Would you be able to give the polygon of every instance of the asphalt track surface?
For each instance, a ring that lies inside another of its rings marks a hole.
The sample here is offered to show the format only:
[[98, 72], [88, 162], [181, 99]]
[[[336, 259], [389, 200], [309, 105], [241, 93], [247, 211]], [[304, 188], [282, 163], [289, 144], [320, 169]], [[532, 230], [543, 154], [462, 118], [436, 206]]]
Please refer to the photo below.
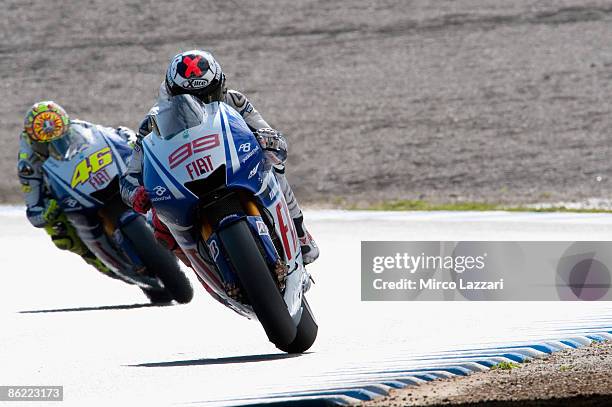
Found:
[[447, 213], [380, 213], [324, 211], [306, 211], [308, 222], [322, 249], [321, 258], [309, 268], [317, 282], [308, 296], [320, 327], [319, 337], [309, 353], [299, 356], [280, 353], [267, 340], [258, 323], [242, 318], [213, 301], [193, 279], [196, 296], [190, 305], [149, 307], [140, 291], [99, 275], [74, 255], [56, 250], [43, 232], [28, 225], [21, 208], [0, 209], [0, 269], [2, 273], [0, 296], [0, 385], [64, 385], [64, 405], [226, 405], [250, 403], [298, 394], [316, 394], [322, 391], [371, 383], [391, 369], [424, 366], [423, 358], [450, 352], [536, 340], [555, 339], [598, 326], [612, 326], [612, 306], [607, 303], [447, 302], [368, 303], [360, 302], [360, 240], [607, 240], [612, 222], [612, 216], [602, 214]]

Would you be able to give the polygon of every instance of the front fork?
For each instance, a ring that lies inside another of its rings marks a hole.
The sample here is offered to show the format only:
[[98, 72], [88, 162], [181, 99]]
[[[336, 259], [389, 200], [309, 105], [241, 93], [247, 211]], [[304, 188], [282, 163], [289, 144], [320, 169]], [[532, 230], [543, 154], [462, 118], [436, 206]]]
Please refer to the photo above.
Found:
[[135, 219], [139, 216], [135, 211], [128, 210], [119, 217], [117, 225], [114, 224], [110, 218], [102, 213], [99, 213], [105, 233], [118, 247], [136, 270], [140, 271], [144, 270], [144, 266], [141, 260], [133, 248], [129, 241], [125, 239], [121, 228]]
[[[189, 258], [199, 280], [204, 287], [215, 299], [224, 304], [231, 307], [219, 294], [223, 292], [236, 300], [237, 294], [237, 287], [232, 275], [227, 273], [228, 267], [223, 256], [220, 257], [220, 248], [211, 224], [205, 213], [200, 212], [200, 225], [199, 232], [202, 244], [207, 247], [188, 249], [184, 251], [188, 258]], [[247, 215], [254, 216], [259, 216], [261, 215], [257, 206], [246, 194], [239, 192], [239, 198], [244, 211]], [[208, 259], [210, 263], [201, 259]], [[200, 243], [196, 246], [200, 247]]]
[[[258, 208], [253, 199], [248, 196], [244, 192], [239, 192], [239, 198], [244, 211], [249, 216], [257, 216], [261, 217], [261, 214]], [[200, 233], [203, 241], [207, 242], [212, 234], [212, 226], [203, 212], [201, 215], [201, 222]]]
[[[288, 272], [288, 268], [286, 264], [282, 259], [281, 253], [278, 253], [267, 226], [263, 220], [261, 212], [251, 196], [243, 192], [238, 192], [238, 197], [245, 213], [247, 222], [253, 234], [259, 241], [266, 261], [276, 277], [279, 288], [282, 292], [285, 287], [285, 282]], [[216, 233], [213, 232], [212, 226], [205, 213], [201, 213], [201, 219], [200, 234], [202, 241], [206, 243], [208, 255], [222, 276], [225, 292], [231, 297], [235, 299], [239, 299], [239, 295], [235, 275], [232, 270], [225, 257], [221, 253], [221, 245]], [[222, 221], [220, 226], [225, 226]]]

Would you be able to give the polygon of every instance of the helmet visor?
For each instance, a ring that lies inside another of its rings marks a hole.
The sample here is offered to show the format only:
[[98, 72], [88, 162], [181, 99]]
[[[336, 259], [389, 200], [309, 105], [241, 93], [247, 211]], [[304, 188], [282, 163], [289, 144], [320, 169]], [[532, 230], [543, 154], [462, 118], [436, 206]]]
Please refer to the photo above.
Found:
[[167, 140], [172, 138], [178, 134], [184, 131], [197, 126], [202, 123], [204, 115], [204, 110], [200, 102], [192, 96], [188, 95], [178, 95], [173, 97], [166, 103], [161, 106], [159, 111], [153, 117], [153, 125], [157, 134], [162, 138]]
[[38, 155], [45, 158], [46, 159], [49, 155], [48, 143], [43, 142], [31, 141], [31, 147], [34, 152]]

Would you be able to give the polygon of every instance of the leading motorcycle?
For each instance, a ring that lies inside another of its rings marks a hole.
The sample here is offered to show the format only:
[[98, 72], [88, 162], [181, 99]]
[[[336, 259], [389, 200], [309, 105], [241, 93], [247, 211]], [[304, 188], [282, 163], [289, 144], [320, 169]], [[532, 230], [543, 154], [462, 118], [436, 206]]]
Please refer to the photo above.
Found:
[[198, 278], [210, 294], [221, 303], [248, 318], [257, 318], [263, 327], [269, 340], [278, 348], [286, 352], [304, 352], [312, 345], [317, 335], [318, 327], [304, 293], [309, 289], [311, 280], [304, 266], [296, 230], [283, 195], [254, 135], [240, 115], [223, 102], [203, 104], [189, 95], [180, 95], [159, 106], [159, 110], [153, 117], [153, 132], [143, 139], [143, 182], [158, 216], [167, 226], [189, 259]]

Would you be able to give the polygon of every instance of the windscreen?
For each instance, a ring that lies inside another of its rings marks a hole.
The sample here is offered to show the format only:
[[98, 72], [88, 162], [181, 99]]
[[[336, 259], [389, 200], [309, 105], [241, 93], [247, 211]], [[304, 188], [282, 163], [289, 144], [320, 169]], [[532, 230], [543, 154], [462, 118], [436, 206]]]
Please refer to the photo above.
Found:
[[49, 143], [49, 155], [58, 160], [69, 161], [75, 155], [90, 144], [91, 140], [89, 134], [85, 134], [81, 128], [76, 126], [71, 126], [68, 132], [62, 137]]
[[164, 139], [169, 139], [186, 130], [197, 126], [202, 123], [204, 115], [204, 110], [200, 102], [190, 95], [179, 95], [171, 98], [160, 106], [159, 110], [153, 117], [153, 121], [155, 129], [158, 135]]

